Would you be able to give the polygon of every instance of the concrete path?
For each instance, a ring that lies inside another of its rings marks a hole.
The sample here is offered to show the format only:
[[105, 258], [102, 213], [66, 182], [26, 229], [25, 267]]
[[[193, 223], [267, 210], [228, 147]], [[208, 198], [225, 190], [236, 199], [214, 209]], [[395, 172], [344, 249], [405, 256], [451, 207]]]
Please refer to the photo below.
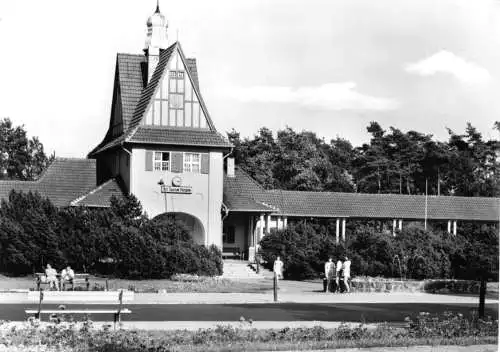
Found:
[[[325, 293], [321, 292], [315, 293], [290, 293], [286, 292], [278, 294], [278, 301], [284, 303], [405, 303], [409, 302], [416, 303], [451, 303], [478, 304], [478, 297], [443, 295], [420, 293], [361, 293], [339, 294]], [[132, 303], [137, 304], [224, 304], [249, 303], [273, 303], [273, 293], [157, 293], [136, 293]], [[0, 303], [33, 303], [33, 300], [29, 299], [27, 292], [13, 292], [11, 293], [0, 293]], [[485, 303], [494, 303], [499, 304], [499, 300], [487, 299]], [[93, 291], [88, 292], [90, 298]], [[95, 300], [88, 300], [95, 304]]]
[[429, 346], [422, 346], [400, 347], [385, 347], [363, 348], [334, 349], [322, 350], [312, 350], [308, 352], [498, 352], [498, 345], [488, 344], [490, 345], [482, 345], [460, 346], [449, 345]]

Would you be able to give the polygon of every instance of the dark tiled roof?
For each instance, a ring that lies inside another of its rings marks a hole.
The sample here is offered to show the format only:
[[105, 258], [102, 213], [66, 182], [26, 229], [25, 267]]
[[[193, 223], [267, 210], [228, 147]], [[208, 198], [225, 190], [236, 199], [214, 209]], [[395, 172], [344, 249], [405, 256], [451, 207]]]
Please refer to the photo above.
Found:
[[[127, 131], [133, 116], [135, 109], [140, 98], [145, 84], [144, 81], [146, 73], [146, 56], [137, 54], [126, 54], [120, 53], [117, 55], [116, 68], [116, 76], [115, 85], [117, 85], [120, 92], [122, 112], [123, 131]], [[95, 154], [119, 144], [127, 137], [123, 134], [114, 138], [112, 136], [112, 127], [110, 122], [109, 130], [101, 143], [89, 153], [89, 157]], [[114, 98], [118, 99], [118, 95]]]
[[[425, 195], [372, 194], [292, 191], [272, 190], [267, 192], [266, 200], [277, 207], [282, 214], [292, 216], [338, 217], [425, 219]], [[454, 220], [470, 220], [499, 221], [499, 198], [434, 196], [429, 196], [427, 200], [427, 217], [431, 219]]]
[[107, 181], [100, 185], [81, 197], [72, 201], [70, 205], [75, 206], [100, 207], [110, 207], [110, 199], [112, 196], [121, 197], [125, 194], [124, 193], [116, 180], [114, 178]]
[[206, 129], [189, 129], [148, 126], [140, 125], [135, 133], [127, 142], [136, 143], [166, 144], [173, 145], [202, 146], [215, 147], [230, 148], [231, 145], [220, 133]]
[[[261, 187], [243, 171], [237, 168], [235, 173], [236, 178], [224, 178], [224, 198], [230, 200], [228, 206], [233, 203], [237, 205], [234, 211], [244, 207], [244, 203], [249, 196], [254, 201], [268, 205], [276, 210], [275, 213], [288, 216], [309, 217], [338, 217], [406, 219], [425, 219], [425, 196], [421, 195], [374, 194], [296, 191], [270, 190], [266, 191]], [[500, 207], [500, 198], [469, 197], [429, 196], [427, 200], [427, 218], [438, 220], [456, 220], [499, 221]], [[240, 200], [233, 199], [241, 196]]]
[[265, 190], [258, 184], [247, 174], [238, 168], [236, 166], [235, 171], [235, 177], [224, 176], [224, 182], [223, 201], [230, 211], [255, 212], [274, 212], [274, 209], [256, 200], [265, 194]]
[[135, 127], [138, 126], [142, 119], [159, 84], [160, 84], [163, 74], [172, 54], [175, 50], [177, 46], [177, 43], [175, 43], [165, 50], [161, 51], [159, 61], [151, 78], [145, 89], [141, 92], [140, 98], [135, 108], [133, 116], [128, 127], [129, 131]]
[[100, 152], [121, 144], [125, 141], [127, 136], [126, 135], [122, 135], [114, 139], [107, 141], [105, 140], [93, 150], [89, 153], [89, 157], [92, 157]]
[[57, 206], [68, 206], [70, 202], [95, 188], [96, 184], [96, 169], [95, 160], [89, 159], [57, 158], [53, 162], [44, 173], [37, 181], [0, 181], [0, 198], [8, 200], [9, 193], [13, 190], [27, 192], [37, 192], [43, 197], [47, 197]]
[[131, 120], [145, 84], [144, 83], [146, 60], [145, 55], [122, 54], [118, 54], [117, 59], [117, 67], [119, 75], [119, 82], [122, 102], [123, 124], [124, 131], [127, 130]]
[[191, 76], [195, 85], [198, 90], [200, 90], [199, 85], [197, 68], [196, 59], [194, 58], [186, 58], [186, 65], [191, 74]]

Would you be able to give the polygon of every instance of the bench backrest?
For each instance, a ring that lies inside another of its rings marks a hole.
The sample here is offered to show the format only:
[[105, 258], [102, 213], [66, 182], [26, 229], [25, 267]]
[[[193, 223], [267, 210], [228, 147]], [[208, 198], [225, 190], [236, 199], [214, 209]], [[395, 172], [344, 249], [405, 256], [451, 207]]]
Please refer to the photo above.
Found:
[[[75, 278], [87, 278], [91, 275], [90, 274], [86, 273], [75, 273]], [[45, 276], [45, 273], [38, 272], [34, 274], [35, 278], [39, 278], [40, 277]], [[60, 275], [60, 272], [58, 272], [57, 275]]]
[[[86, 303], [90, 302], [97, 303], [109, 303], [120, 304], [119, 296], [121, 291], [43, 291], [43, 302], [67, 303]], [[122, 302], [131, 302], [134, 298], [134, 291], [123, 290]], [[39, 302], [40, 298], [40, 291], [28, 291], [28, 299], [33, 302]]]

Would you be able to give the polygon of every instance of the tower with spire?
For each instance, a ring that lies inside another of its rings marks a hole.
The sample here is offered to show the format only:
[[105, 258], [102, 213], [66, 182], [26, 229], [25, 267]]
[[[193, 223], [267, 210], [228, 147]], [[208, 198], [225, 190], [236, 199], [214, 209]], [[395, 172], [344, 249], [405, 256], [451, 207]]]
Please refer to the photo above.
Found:
[[222, 246], [222, 223], [221, 214], [223, 190], [223, 156], [230, 151], [231, 145], [216, 129], [211, 119], [200, 90], [196, 60], [185, 56], [179, 42], [168, 43], [166, 17], [161, 13], [158, 1], [156, 9], [147, 21], [147, 34], [143, 54], [117, 54], [114, 87], [109, 128], [102, 142], [89, 153], [89, 158], [95, 159], [97, 183], [101, 185], [115, 182], [121, 186], [125, 193], [134, 194], [150, 217], [163, 216], [167, 213], [183, 221], [189, 229], [193, 239], [200, 244]]
[[157, 6], [155, 12], [147, 19], [147, 33], [144, 50], [148, 61], [148, 82], [151, 77], [158, 63], [161, 50], [168, 48], [168, 34], [167, 36], [168, 23], [164, 15], [160, 11], [159, 0], [157, 0]]

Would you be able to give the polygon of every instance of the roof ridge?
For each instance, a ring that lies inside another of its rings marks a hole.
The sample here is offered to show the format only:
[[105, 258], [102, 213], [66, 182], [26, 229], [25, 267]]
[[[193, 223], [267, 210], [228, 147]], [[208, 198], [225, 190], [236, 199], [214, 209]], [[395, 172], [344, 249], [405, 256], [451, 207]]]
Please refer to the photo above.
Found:
[[235, 165], [235, 168], [239, 170], [245, 174], [250, 180], [252, 182], [262, 190], [265, 191], [267, 191], [259, 182], [254, 179], [251, 175], [238, 165]]
[[[282, 192], [291, 193], [328, 194], [356, 196], [367, 196], [388, 197], [397, 197], [401, 196], [406, 197], [426, 197], [426, 195], [422, 194], [409, 194], [387, 193], [376, 193], [354, 192], [345, 192], [323, 191], [313, 191], [293, 190], [273, 189], [268, 190], [264, 190], [267, 192], [274, 193]], [[500, 200], [500, 197], [469, 196], [462, 196], [440, 195], [427, 195], [427, 197], [437, 198], [447, 198], [478, 199], [496, 199]]]
[[160, 54], [159, 60], [151, 77], [143, 89], [128, 127], [127, 131], [124, 131], [127, 140], [133, 137], [145, 114], [148, 110], [154, 99], [155, 93], [165, 73], [165, 69], [170, 61], [173, 53], [179, 42], [176, 41], [166, 49], [161, 51]]
[[206, 116], [205, 116], [207, 120], [207, 124], [209, 125], [211, 130], [216, 131], [218, 131], [217, 130], [211, 118], [207, 107], [202, 96], [200, 87], [199, 86], [199, 82], [195, 82], [188, 66], [186, 57], [183, 52], [181, 44], [178, 41], [178, 48], [181, 59], [182, 60], [184, 65], [187, 69], [187, 73], [189, 78], [190, 78], [191, 84], [193, 88], [193, 91], [197, 94], [200, 105], [204, 111]]
[[122, 53], [118, 52], [117, 55], [117, 56], [120, 55], [134, 56], [137, 57], [145, 57], [145, 55], [143, 54], [138, 54], [126, 53]]
[[70, 206], [75, 206], [80, 202], [89, 196], [93, 194], [101, 189], [109, 183], [116, 179], [115, 178], [111, 178], [109, 179], [93, 189], [81, 196], [70, 202]]
[[94, 159], [90, 159], [85, 157], [81, 158], [75, 157], [57, 157], [53, 160], [56, 161], [61, 161], [72, 160], [77, 161], [75, 160], [84, 161], [95, 162], [95, 160]]

